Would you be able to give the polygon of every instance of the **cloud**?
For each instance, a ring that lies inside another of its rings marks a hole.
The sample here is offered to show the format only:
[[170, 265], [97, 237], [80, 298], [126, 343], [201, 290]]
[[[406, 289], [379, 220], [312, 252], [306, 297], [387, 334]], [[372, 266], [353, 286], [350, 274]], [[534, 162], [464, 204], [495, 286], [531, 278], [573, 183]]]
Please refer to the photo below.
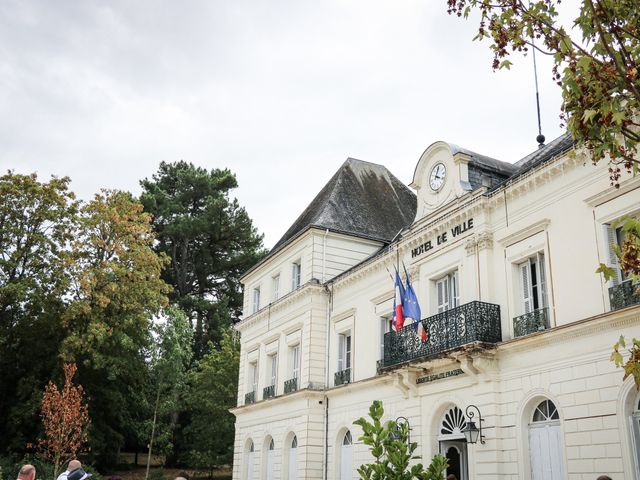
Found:
[[[271, 247], [348, 156], [385, 164], [402, 180], [409, 184], [416, 162], [425, 147], [440, 138], [512, 162], [535, 148], [536, 124], [531, 58], [518, 59], [512, 72], [491, 72], [489, 46], [471, 42], [476, 24], [447, 16], [444, 2], [409, 0], [331, 0], [316, 2], [299, 0], [171, 1], [4, 1], [0, 5], [0, 168], [72, 176], [74, 189], [85, 199], [102, 187], [139, 191], [138, 180], [153, 175], [160, 161], [186, 160], [208, 168], [227, 167], [237, 174], [240, 186], [236, 193]], [[558, 134], [559, 91], [550, 83], [549, 64], [540, 58], [543, 127], [548, 139]]]

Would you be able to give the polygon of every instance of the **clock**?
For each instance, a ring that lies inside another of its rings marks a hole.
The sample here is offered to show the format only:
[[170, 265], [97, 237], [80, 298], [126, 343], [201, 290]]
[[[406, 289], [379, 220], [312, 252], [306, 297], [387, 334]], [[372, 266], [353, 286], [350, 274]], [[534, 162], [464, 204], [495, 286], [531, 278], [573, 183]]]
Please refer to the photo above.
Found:
[[445, 178], [446, 174], [446, 169], [443, 163], [437, 163], [433, 168], [430, 175], [429, 179], [429, 183], [432, 190], [437, 191], [441, 188], [444, 183]]

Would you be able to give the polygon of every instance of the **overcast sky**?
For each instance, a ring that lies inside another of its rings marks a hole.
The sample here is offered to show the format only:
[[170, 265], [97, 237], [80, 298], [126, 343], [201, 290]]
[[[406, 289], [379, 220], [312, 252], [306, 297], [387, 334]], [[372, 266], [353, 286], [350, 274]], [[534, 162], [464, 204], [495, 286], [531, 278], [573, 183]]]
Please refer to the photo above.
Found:
[[[140, 179], [153, 175], [160, 161], [185, 160], [206, 168], [227, 167], [236, 173], [240, 186], [234, 193], [265, 237], [265, 246], [272, 246], [348, 156], [383, 164], [405, 183], [410, 183], [419, 156], [433, 141], [444, 140], [512, 163], [536, 148], [537, 129], [532, 59], [516, 57], [513, 70], [493, 73], [488, 42], [471, 42], [478, 24], [446, 15], [446, 0], [281, 0], [123, 1], [1, 0], [0, 5], [0, 171], [37, 172], [43, 180], [52, 174], [72, 177], [72, 188], [81, 198], [89, 198], [100, 188], [126, 189], [138, 195]], [[549, 141], [560, 134], [559, 117], [560, 91], [550, 80], [550, 64], [538, 55], [543, 131]]]

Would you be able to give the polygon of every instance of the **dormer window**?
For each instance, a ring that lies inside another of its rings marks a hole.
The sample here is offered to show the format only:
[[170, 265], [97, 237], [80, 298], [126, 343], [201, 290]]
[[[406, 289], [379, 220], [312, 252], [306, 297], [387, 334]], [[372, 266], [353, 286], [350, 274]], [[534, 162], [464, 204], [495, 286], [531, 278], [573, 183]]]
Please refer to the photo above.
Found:
[[298, 260], [292, 263], [292, 290], [296, 290], [300, 285], [301, 279], [301, 262], [302, 261]]
[[257, 287], [253, 289], [253, 304], [252, 313], [256, 313], [260, 308], [260, 287]]

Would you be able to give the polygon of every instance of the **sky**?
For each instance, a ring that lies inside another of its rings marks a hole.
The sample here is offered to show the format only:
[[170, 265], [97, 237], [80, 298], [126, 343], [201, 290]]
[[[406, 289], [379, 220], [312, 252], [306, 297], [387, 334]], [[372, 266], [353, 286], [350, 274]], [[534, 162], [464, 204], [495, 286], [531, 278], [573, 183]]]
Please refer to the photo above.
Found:
[[[78, 197], [88, 199], [102, 188], [121, 189], [140, 194], [139, 180], [152, 176], [161, 161], [187, 161], [206, 168], [228, 168], [236, 174], [240, 186], [232, 193], [247, 210], [268, 248], [272, 247], [348, 156], [382, 164], [408, 185], [420, 155], [433, 142], [442, 140], [512, 163], [536, 149], [537, 122], [532, 57], [514, 57], [511, 71], [492, 72], [489, 42], [472, 42], [478, 22], [447, 15], [446, 0], [135, 0], [1, 0], [0, 5], [0, 171], [37, 172], [41, 180], [67, 175]], [[549, 59], [537, 55], [543, 131], [549, 141], [562, 133], [558, 116], [561, 99], [559, 88], [552, 82]]]

